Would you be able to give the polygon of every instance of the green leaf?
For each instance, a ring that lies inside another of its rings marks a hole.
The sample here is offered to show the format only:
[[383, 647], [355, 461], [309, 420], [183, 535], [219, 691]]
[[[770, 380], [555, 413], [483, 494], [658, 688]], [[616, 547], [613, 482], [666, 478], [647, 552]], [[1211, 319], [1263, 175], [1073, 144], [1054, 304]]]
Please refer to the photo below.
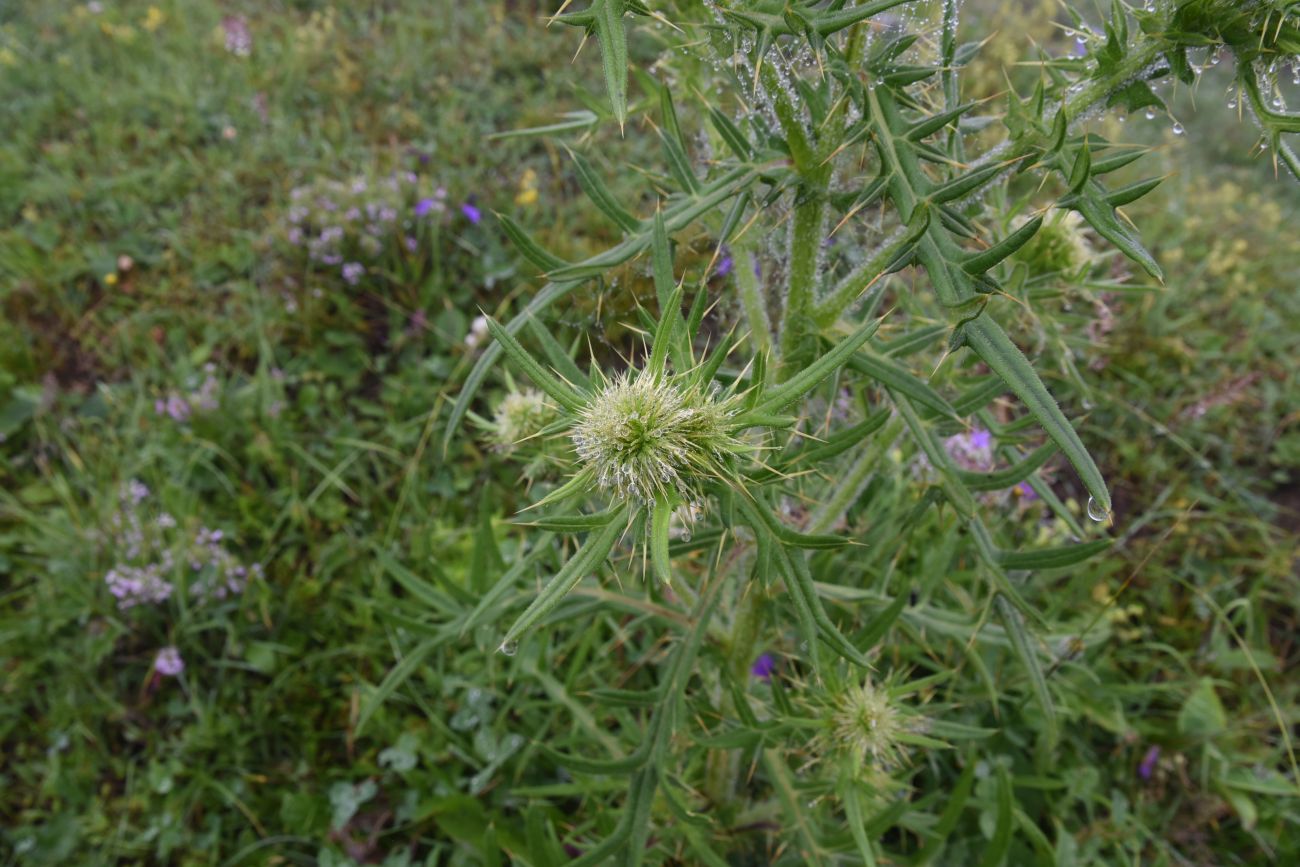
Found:
[[1012, 649], [1028, 677], [1033, 694], [1044, 716], [1049, 741], [1055, 743], [1059, 735], [1055, 709], [1036, 650], [1019, 613], [1003, 595], [998, 594], [995, 601], [998, 615], [1010, 640]]
[[542, 347], [547, 359], [555, 370], [566, 380], [585, 392], [590, 390], [590, 379], [580, 370], [567, 351], [562, 347], [552, 334], [551, 330], [547, 328], [534, 317], [528, 317], [527, 324], [529, 331]]
[[1182, 734], [1198, 738], [1208, 738], [1227, 730], [1227, 715], [1210, 678], [1203, 678], [1185, 702], [1178, 715], [1177, 722], [1178, 731]]
[[487, 320], [489, 331], [503, 350], [525, 373], [537, 386], [568, 411], [576, 413], [581, 411], [585, 405], [581, 397], [570, 385], [566, 384], [536, 361], [513, 336], [489, 316]]
[[769, 390], [762, 395], [754, 410], [758, 414], [775, 414], [804, 396], [848, 361], [851, 356], [873, 336], [882, 321], [878, 319], [864, 323], [851, 335], [840, 342], [835, 347], [779, 386]]
[[890, 390], [900, 392], [918, 404], [948, 418], [956, 418], [956, 413], [952, 406], [926, 383], [915, 376], [897, 363], [874, 352], [869, 346], [849, 359], [847, 366], [851, 369], [863, 374], [880, 383]]
[[593, 15], [592, 26], [596, 33], [601, 50], [603, 70], [609, 99], [621, 131], [625, 125], [627, 110], [628, 55], [626, 30], [624, 22], [625, 6], [624, 0], [594, 0], [588, 10]]
[[623, 208], [603, 181], [584, 157], [575, 151], [568, 150], [574, 163], [579, 185], [600, 211], [625, 232], [634, 232], [638, 227], [640, 222]]
[[736, 157], [741, 160], [748, 160], [751, 156], [751, 148], [743, 133], [730, 118], [711, 105], [708, 109], [711, 121], [716, 131]]
[[597, 115], [593, 112], [586, 110], [582, 110], [561, 114], [566, 120], [552, 124], [535, 127], [504, 131], [488, 135], [487, 140], [499, 140], [520, 137], [540, 136], [586, 129], [595, 125], [598, 121]]
[[568, 266], [568, 262], [552, 254], [535, 241], [528, 233], [511, 218], [503, 214], [496, 215], [507, 235], [518, 250], [527, 260], [536, 266], [544, 273]]
[[1163, 182], [1164, 177], [1156, 177], [1133, 183], [1107, 193], [1106, 200], [1111, 207], [1122, 207], [1146, 195]]
[[1012, 840], [1014, 813], [1014, 794], [1012, 780], [1005, 767], [998, 765], [997, 770], [996, 820], [993, 837], [977, 867], [998, 867], [1005, 864]]
[[625, 528], [618, 519], [627, 507], [619, 506], [608, 524], [590, 536], [574, 555], [552, 579], [507, 631], [501, 643], [502, 647], [510, 646], [526, 631], [557, 606], [564, 597], [582, 578], [596, 570], [609, 554]]
[[367, 695], [361, 707], [354, 732], [359, 735], [364, 729], [373, 715], [401, 685], [405, 683], [435, 650], [450, 639], [454, 633], [449, 629], [439, 635], [424, 639], [413, 650], [408, 653], [391, 669], [377, 688]]
[[987, 272], [1027, 243], [1041, 227], [1044, 218], [1040, 215], [1032, 218], [1001, 241], [980, 252], [971, 256], [962, 263], [963, 270], [972, 275], [978, 275]]
[[1100, 539], [1076, 544], [1025, 551], [1001, 551], [998, 559], [1003, 568], [1010, 570], [1030, 570], [1060, 568], [1082, 562], [1108, 549], [1112, 543], [1110, 539]]
[[1163, 280], [1162, 269], [1129, 228], [1120, 221], [1111, 205], [1105, 201], [1105, 191], [1095, 184], [1089, 184], [1073, 206], [1097, 232], [1157, 280]]
[[997, 491], [1009, 488], [1025, 480], [1057, 452], [1057, 446], [1051, 441], [1041, 446], [1010, 468], [992, 473], [981, 473], [958, 470], [958, 476], [967, 487], [973, 491]]
[[667, 497], [662, 497], [655, 501], [653, 508], [650, 535], [651, 562], [657, 578], [665, 585], [671, 585], [672, 569], [669, 551], [669, 531], [675, 504], [673, 500]]
[[975, 103], [966, 103], [955, 108], [922, 120], [907, 130], [906, 137], [913, 142], [919, 141], [947, 126], [974, 107]]
[[964, 339], [971, 348], [1007, 385], [1019, 398], [1076, 469], [1087, 491], [1099, 508], [1108, 513], [1111, 508], [1110, 496], [1097, 465], [1023, 353], [990, 316], [980, 315], [962, 325]]
[[1009, 167], [999, 163], [993, 163], [974, 170], [964, 175], [935, 188], [930, 195], [930, 199], [935, 205], [963, 198], [984, 185]]
[[568, 533], [581, 533], [590, 531], [607, 525], [617, 513], [612, 509], [593, 514], [578, 514], [547, 516], [526, 522], [519, 522], [519, 526], [525, 526], [546, 531]]

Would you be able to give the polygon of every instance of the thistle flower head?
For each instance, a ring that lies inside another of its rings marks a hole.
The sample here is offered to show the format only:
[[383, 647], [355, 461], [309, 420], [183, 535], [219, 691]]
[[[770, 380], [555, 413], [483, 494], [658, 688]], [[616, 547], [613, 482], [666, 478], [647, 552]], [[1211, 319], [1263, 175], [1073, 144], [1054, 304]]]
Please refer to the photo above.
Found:
[[744, 451], [744, 444], [732, 434], [727, 420], [732, 410], [727, 401], [715, 401], [698, 386], [679, 382], [669, 377], [644, 371], [623, 375], [606, 383], [580, 414], [571, 436], [579, 457], [594, 473], [599, 484], [625, 499], [649, 501], [673, 494], [689, 501], [698, 499], [699, 484], [722, 475], [727, 456]]
[[[1085, 266], [1094, 258], [1095, 252], [1087, 236], [1084, 221], [1077, 212], [1057, 209], [1045, 221], [1035, 236], [1017, 252], [1016, 256], [1037, 273], [1069, 272]], [[1014, 219], [1011, 227], [1018, 228], [1028, 222], [1028, 217], [1021, 216]]]
[[825, 739], [834, 752], [849, 757], [856, 772], [863, 773], [873, 770], [886, 770], [902, 764], [907, 756], [907, 748], [901, 738], [917, 728], [915, 719], [897, 704], [885, 690], [878, 687], [868, 678], [860, 684], [852, 685], [836, 696], [828, 717], [828, 729]]
[[557, 412], [540, 391], [528, 388], [509, 392], [497, 406], [491, 426], [491, 437], [496, 449], [505, 453], [511, 452], [522, 442], [535, 436], [557, 418]]

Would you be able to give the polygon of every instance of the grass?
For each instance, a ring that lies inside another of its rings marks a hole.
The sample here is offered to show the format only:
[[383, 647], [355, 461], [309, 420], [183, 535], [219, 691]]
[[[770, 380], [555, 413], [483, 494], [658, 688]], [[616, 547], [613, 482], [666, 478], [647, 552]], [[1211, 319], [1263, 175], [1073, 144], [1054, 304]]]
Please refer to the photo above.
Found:
[[[726, 629], [691, 633], [692, 598], [643, 590], [639, 565], [620, 562], [603, 582], [588, 580], [515, 657], [496, 653], [502, 631], [564, 555], [506, 520], [528, 502], [514, 466], [468, 432], [443, 456], [440, 421], [472, 350], [464, 343], [474, 317], [524, 298], [537, 284], [490, 217], [474, 224], [459, 205], [511, 214], [567, 258], [599, 250], [615, 233], [592, 219], [563, 153], [545, 139], [484, 137], [604, 104], [598, 56], [547, 28], [530, 2], [432, 5], [401, 0], [379, 5], [156, 3], [30, 5], [0, 10], [0, 165], [0, 750], [0, 852], [8, 863], [563, 863], [614, 829], [628, 790], [624, 778], [565, 771], [550, 750], [593, 758], [634, 753], [650, 713], [638, 701], [686, 635], [700, 639], [699, 681], [685, 691], [684, 717], [696, 723], [665, 773], [675, 797], [708, 820], [694, 825], [663, 799], [652, 804], [654, 858], [669, 863], [803, 863], [853, 846], [818, 774], [817, 742], [798, 730], [721, 748], [739, 694], [758, 717], [814, 715], [827, 698], [793, 662], [799, 632], [774, 618], [769, 591], [721, 590]], [[1206, 98], [1183, 139], [1130, 119], [1131, 134], [1165, 143], [1143, 170], [1173, 173], [1157, 193], [1128, 209], [1169, 274], [1162, 288], [1120, 270], [1096, 293], [1029, 283], [1019, 324], [1104, 468], [1117, 500], [1112, 552], [1023, 588], [1048, 625], [1038, 632], [1061, 731], [1056, 745], [984, 604], [978, 570], [954, 545], [953, 515], [931, 511], [908, 523], [922, 490], [903, 466], [869, 483], [847, 519], [867, 543], [910, 542], [888, 570], [865, 553], [836, 612], [850, 622], [914, 592], [880, 662], [937, 681], [900, 699], [958, 739], [956, 724], [993, 732], [949, 750], [914, 746], [916, 822], [880, 823], [892, 850], [925, 857], [925, 829], [969, 767], [972, 792], [940, 863], [975, 863], [998, 830], [1000, 792], [1014, 789], [1006, 863], [1098, 864], [1291, 863], [1298, 857], [1295, 759], [1298, 483], [1297, 196], [1248, 153], [1250, 137], [1218, 137], [1227, 109]], [[409, 170], [447, 192], [448, 212], [425, 227], [418, 254], [390, 253], [355, 287], [286, 242], [294, 186]], [[119, 610], [103, 579], [115, 565], [143, 565], [168, 549], [201, 582], [238, 566], [264, 573], [222, 599], [183, 588], [164, 603]], [[567, 308], [557, 333], [612, 357], [637, 298], [653, 292], [638, 262], [598, 295]], [[1070, 533], [1037, 503], [1001, 500], [988, 506], [996, 533], [1047, 544]], [[593, 135], [636, 165], [658, 165], [657, 151], [602, 124]], [[254, 42], [247, 58], [228, 52], [222, 16], [244, 15]], [[641, 177], [601, 165], [627, 200], [649, 205]], [[770, 683], [747, 674], [755, 641], [779, 660]], [[1070, 471], [1051, 463], [1053, 490], [1083, 513]], [[178, 647], [186, 670], [164, 678], [152, 666], [162, 647]], [[519, 563], [520, 584], [490, 594], [507, 566]], [[922, 376], [934, 361], [923, 352], [905, 360]], [[152, 541], [132, 545], [133, 514]], [[202, 529], [225, 535], [194, 550]]]

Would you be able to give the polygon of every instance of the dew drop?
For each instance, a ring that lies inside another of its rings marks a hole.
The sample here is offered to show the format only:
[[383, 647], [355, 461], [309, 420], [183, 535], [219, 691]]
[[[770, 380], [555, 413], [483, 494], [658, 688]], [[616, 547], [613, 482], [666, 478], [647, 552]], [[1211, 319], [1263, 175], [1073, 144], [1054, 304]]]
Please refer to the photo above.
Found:
[[1108, 520], [1110, 516], [1108, 511], [1101, 506], [1093, 497], [1089, 497], [1087, 505], [1087, 511], [1089, 518], [1097, 522], [1104, 522]]
[[1156, 117], [1156, 113], [1154, 109], [1148, 108], [1145, 112], [1145, 116], [1147, 120], [1152, 120]]
[[512, 657], [516, 655], [518, 651], [518, 641], [508, 641], [501, 644], [498, 649], [504, 656]]
[[1172, 128], [1173, 135], [1183, 135], [1185, 131], [1184, 127], [1180, 122], [1175, 122]]

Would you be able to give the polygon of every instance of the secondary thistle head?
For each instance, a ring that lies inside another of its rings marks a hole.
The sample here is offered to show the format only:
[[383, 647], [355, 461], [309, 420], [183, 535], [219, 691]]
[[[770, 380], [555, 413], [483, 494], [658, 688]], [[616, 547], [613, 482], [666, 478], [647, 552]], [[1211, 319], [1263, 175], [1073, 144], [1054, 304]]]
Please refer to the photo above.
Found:
[[513, 451], [520, 443], [534, 437], [548, 425], [557, 419], [558, 413], [541, 392], [530, 388], [508, 392], [498, 405], [494, 414], [490, 431], [495, 448], [506, 453]]
[[901, 708], [888, 692], [867, 679], [846, 689], [835, 697], [828, 716], [825, 738], [834, 751], [849, 758], [854, 771], [860, 774], [891, 769], [905, 763], [907, 748], [902, 738], [918, 728], [920, 720]]
[[680, 382], [668, 377], [644, 371], [607, 382], [582, 411], [571, 436], [580, 459], [594, 471], [598, 483], [624, 499], [651, 501], [669, 495], [688, 500], [698, 499], [700, 483], [723, 476], [726, 458], [743, 450], [745, 445], [732, 434], [729, 424], [730, 405], [711, 398], [697, 386]]

